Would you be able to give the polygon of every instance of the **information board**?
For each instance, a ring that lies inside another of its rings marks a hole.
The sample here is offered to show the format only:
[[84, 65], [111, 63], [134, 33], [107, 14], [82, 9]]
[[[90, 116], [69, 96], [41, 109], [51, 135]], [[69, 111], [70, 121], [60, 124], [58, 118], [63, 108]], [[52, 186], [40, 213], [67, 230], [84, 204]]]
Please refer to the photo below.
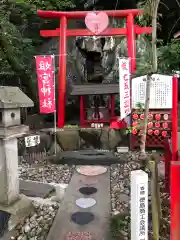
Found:
[[[153, 74], [152, 76], [150, 92], [150, 104], [149, 108], [152, 109], [168, 109], [172, 108], [172, 76], [156, 74]], [[135, 78], [132, 79], [132, 108], [137, 108], [137, 104], [141, 103], [144, 107], [145, 101], [145, 97], [146, 88], [147, 76], [145, 75], [146, 76], [142, 76]]]

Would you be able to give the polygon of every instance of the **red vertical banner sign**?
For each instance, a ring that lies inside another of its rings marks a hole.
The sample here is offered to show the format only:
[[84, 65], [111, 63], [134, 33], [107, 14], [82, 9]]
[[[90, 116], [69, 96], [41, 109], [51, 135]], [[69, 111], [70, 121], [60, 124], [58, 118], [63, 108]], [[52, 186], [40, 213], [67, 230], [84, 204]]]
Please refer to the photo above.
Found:
[[40, 113], [44, 114], [53, 113], [56, 111], [55, 96], [55, 80], [54, 82], [55, 77], [55, 73], [54, 68], [55, 68], [54, 63], [54, 57], [53, 55], [51, 56], [36, 56], [36, 69], [38, 81], [39, 105], [40, 103]]

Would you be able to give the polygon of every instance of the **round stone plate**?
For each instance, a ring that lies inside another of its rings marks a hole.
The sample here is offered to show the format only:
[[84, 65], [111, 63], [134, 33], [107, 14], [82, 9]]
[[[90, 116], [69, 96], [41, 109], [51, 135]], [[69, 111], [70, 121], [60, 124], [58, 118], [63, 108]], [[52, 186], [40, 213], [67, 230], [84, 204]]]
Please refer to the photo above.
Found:
[[81, 208], [85, 208], [83, 209], [89, 208], [95, 205], [96, 204], [96, 200], [92, 198], [80, 198], [76, 200], [76, 205]]
[[80, 193], [84, 195], [91, 195], [97, 192], [97, 188], [93, 187], [81, 187], [79, 190]]
[[76, 169], [78, 173], [79, 173], [86, 176], [95, 176], [103, 174], [107, 172], [107, 168], [106, 167], [98, 166], [81, 166], [83, 167], [79, 167]]
[[70, 232], [65, 236], [64, 240], [93, 240], [92, 235], [91, 236], [90, 232]]
[[94, 220], [95, 217], [93, 213], [87, 212], [76, 212], [71, 215], [71, 220], [75, 223], [83, 226], [84, 225], [88, 224], [89, 223]]

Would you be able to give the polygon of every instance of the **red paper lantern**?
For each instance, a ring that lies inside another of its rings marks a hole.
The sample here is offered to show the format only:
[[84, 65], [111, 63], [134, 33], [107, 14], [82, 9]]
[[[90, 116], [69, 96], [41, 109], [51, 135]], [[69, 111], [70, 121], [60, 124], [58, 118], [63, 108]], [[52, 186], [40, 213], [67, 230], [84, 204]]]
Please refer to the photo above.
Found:
[[156, 122], [155, 125], [156, 128], [160, 128], [160, 123], [158, 122]]
[[135, 126], [137, 126], [137, 122], [132, 122], [132, 124], [133, 128]]
[[167, 136], [167, 131], [162, 131], [162, 135], [163, 137]]
[[162, 125], [164, 129], [168, 128], [168, 123], [164, 122]]
[[144, 120], [144, 114], [141, 114], [140, 117], [141, 120]]
[[152, 120], [153, 118], [153, 114], [148, 114], [148, 120]]
[[168, 118], [168, 114], [164, 114], [163, 118], [164, 118], [165, 121], [167, 121], [169, 117]]
[[153, 122], [149, 122], [148, 124], [148, 128], [152, 128], [153, 126]]
[[136, 120], [138, 119], [138, 114], [133, 114], [132, 118]]
[[154, 133], [154, 135], [158, 136], [160, 132], [158, 131], [160, 130], [155, 130]]
[[155, 117], [155, 118], [158, 122], [161, 118], [161, 114], [156, 114]]
[[137, 129], [133, 129], [132, 132], [132, 134], [136, 135], [137, 133]]
[[148, 135], [152, 135], [153, 133], [153, 131], [154, 130], [150, 129], [147, 131]]

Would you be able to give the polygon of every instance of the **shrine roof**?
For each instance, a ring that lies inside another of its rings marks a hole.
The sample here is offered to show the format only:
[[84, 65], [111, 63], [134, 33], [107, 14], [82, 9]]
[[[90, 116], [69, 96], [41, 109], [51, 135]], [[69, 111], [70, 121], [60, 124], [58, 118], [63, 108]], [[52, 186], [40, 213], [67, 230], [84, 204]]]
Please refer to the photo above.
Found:
[[119, 92], [119, 84], [83, 84], [79, 85], [73, 85], [71, 95], [75, 96], [90, 95], [95, 95], [112, 94], [118, 94]]
[[0, 108], [12, 108], [29, 107], [33, 107], [34, 105], [33, 101], [17, 87], [5, 86], [0, 86]]

